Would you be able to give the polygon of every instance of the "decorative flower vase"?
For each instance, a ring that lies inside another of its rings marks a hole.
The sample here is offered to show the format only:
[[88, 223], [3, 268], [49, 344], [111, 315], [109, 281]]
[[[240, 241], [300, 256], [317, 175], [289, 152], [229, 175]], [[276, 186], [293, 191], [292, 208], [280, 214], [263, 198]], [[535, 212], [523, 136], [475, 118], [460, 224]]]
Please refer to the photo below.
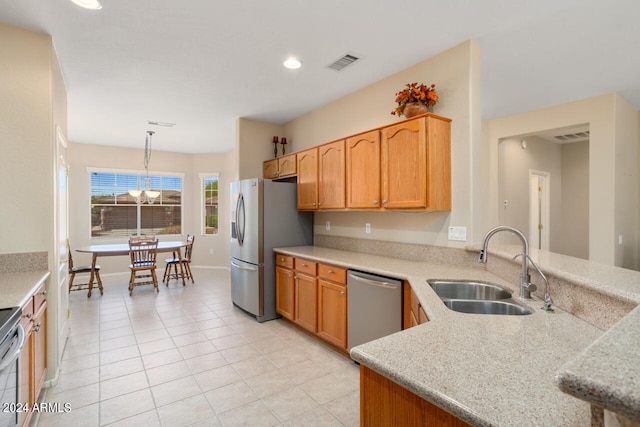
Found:
[[410, 118], [422, 114], [424, 114], [432, 110], [425, 105], [418, 102], [412, 102], [405, 104], [403, 114], [406, 118]]

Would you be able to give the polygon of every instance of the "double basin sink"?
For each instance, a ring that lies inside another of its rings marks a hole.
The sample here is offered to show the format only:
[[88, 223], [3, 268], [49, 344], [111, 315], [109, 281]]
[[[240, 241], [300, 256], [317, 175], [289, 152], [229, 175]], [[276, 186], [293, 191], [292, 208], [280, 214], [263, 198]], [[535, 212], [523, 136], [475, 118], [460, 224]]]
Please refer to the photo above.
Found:
[[448, 308], [454, 311], [465, 313], [482, 314], [513, 315], [522, 315], [533, 314], [530, 309], [513, 301], [511, 292], [497, 285], [481, 281], [465, 280], [428, 280], [427, 282]]

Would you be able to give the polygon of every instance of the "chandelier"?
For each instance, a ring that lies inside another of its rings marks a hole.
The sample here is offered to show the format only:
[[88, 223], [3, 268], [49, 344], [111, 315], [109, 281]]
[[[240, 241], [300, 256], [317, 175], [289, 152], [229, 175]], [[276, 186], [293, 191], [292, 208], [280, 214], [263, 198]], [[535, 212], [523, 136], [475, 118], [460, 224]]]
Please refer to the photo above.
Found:
[[146, 175], [144, 181], [144, 190], [136, 189], [128, 190], [129, 195], [135, 199], [137, 203], [145, 203], [152, 204], [161, 193], [158, 191], [151, 190], [151, 184], [149, 176], [148, 168], [151, 155], [151, 142], [152, 136], [155, 132], [151, 131], [147, 131], [147, 135], [145, 140], [144, 163], [145, 171]]

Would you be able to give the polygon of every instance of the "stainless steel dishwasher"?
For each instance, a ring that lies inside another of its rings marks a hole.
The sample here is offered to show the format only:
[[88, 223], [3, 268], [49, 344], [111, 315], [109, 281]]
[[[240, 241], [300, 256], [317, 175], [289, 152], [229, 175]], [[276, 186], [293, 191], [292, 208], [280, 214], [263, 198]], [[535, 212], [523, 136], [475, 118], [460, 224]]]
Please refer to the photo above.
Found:
[[348, 294], [348, 346], [349, 350], [353, 347], [385, 336], [402, 330], [402, 280], [394, 279], [348, 269], [348, 280], [347, 284]]

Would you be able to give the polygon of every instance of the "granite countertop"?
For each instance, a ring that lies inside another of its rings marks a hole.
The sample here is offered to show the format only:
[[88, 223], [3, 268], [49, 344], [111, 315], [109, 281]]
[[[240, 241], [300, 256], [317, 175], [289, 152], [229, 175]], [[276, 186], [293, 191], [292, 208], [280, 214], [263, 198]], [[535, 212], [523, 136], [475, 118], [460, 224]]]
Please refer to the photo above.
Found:
[[604, 334], [601, 330], [558, 308], [553, 314], [541, 310], [542, 303], [538, 298], [524, 303], [535, 313], [525, 316], [499, 316], [458, 313], [448, 309], [427, 283], [426, 279], [472, 279], [488, 281], [516, 290], [517, 284], [509, 283], [475, 265], [471, 266], [418, 262], [311, 246], [274, 249], [281, 253], [408, 280], [430, 320], [426, 323], [353, 348], [350, 354], [354, 359], [467, 422], [479, 426], [578, 426], [591, 425], [590, 405], [562, 392], [555, 384], [556, 372]]
[[48, 278], [50, 274], [48, 271], [29, 271], [27, 272], [5, 273], [0, 276], [0, 307], [21, 307], [26, 303], [28, 299]]
[[640, 307], [637, 307], [574, 359], [561, 368], [556, 379], [558, 386], [564, 391], [598, 406], [620, 414], [634, 421], [640, 421], [640, 347]]

